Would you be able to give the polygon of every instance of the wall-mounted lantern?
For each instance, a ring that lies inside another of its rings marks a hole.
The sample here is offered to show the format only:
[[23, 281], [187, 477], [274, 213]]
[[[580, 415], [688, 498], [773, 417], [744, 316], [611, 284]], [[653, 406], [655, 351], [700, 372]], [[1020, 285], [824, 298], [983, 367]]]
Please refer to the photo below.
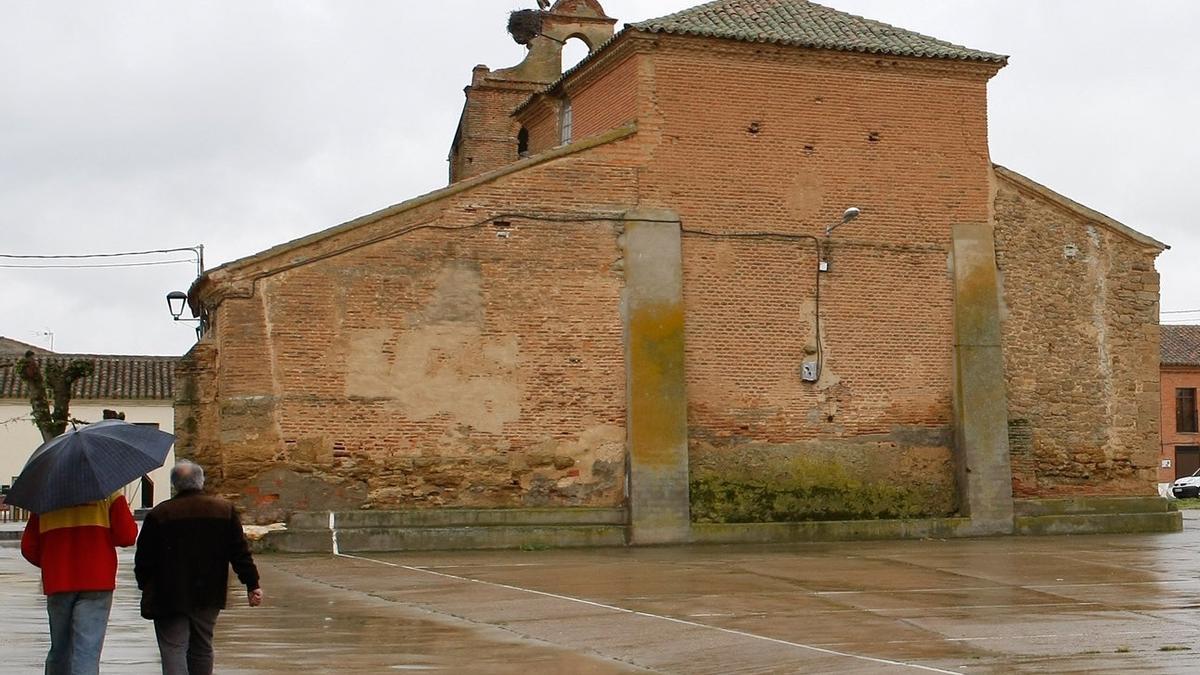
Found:
[[166, 298], [169, 310], [171, 315], [175, 321], [184, 320], [193, 320], [191, 319], [183, 319], [182, 314], [187, 302], [187, 294], [180, 291], [172, 291], [167, 294]]

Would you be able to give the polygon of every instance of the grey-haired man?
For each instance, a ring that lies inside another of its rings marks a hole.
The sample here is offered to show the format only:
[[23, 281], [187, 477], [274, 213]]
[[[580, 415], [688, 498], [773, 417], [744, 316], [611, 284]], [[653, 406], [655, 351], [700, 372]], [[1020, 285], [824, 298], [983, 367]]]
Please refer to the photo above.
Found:
[[210, 675], [213, 671], [212, 635], [219, 612], [225, 608], [230, 565], [246, 588], [250, 607], [261, 605], [263, 597], [258, 574], [236, 511], [230, 501], [203, 494], [204, 472], [199, 465], [185, 460], [176, 464], [170, 475], [175, 497], [155, 507], [144, 520], [135, 555], [135, 576], [142, 592], [141, 609], [143, 617], [154, 621], [164, 675]]

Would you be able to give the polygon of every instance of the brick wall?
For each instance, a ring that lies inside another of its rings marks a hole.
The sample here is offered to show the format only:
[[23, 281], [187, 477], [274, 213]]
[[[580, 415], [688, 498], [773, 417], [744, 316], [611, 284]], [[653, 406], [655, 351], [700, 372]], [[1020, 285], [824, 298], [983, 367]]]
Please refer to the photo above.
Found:
[[946, 270], [950, 227], [954, 222], [986, 222], [989, 216], [985, 84], [991, 68], [826, 53], [697, 39], [663, 38], [646, 76], [638, 132], [653, 140], [650, 162], [642, 176], [643, 201], [668, 205], [682, 215], [684, 228], [722, 233], [773, 232], [818, 235], [851, 204], [864, 210], [862, 218], [836, 231], [828, 246], [832, 269], [821, 281], [823, 375], [816, 385], [800, 382], [801, 362], [815, 358], [815, 244], [810, 240], [713, 238], [684, 232], [684, 294], [687, 307], [687, 370], [694, 518], [725, 520], [942, 515], [956, 510], [951, 460], [952, 286]]
[[529, 133], [530, 149], [531, 154], [537, 154], [560, 145], [561, 136], [560, 121], [560, 100], [552, 99], [540, 103], [537, 108], [522, 116], [523, 124]]
[[[257, 279], [253, 297], [228, 297], [220, 303], [215, 329], [198, 358], [217, 372], [217, 409], [184, 400], [182, 413], [195, 428], [208, 428], [207, 441], [190, 438], [187, 453], [212, 468], [214, 489], [241, 496], [254, 519], [269, 520], [295, 508], [359, 507], [617, 505], [623, 501], [625, 384], [619, 298], [622, 282], [617, 222], [553, 222], [510, 216], [505, 227], [492, 224], [451, 231], [422, 229], [333, 255], [340, 249], [425, 224], [454, 228], [479, 222], [497, 213], [570, 214], [623, 211], [637, 202], [626, 140], [547, 162], [357, 228], [347, 237], [320, 240], [287, 254], [287, 259], [318, 258], [310, 263]], [[214, 288], [249, 288], [250, 280], [280, 262], [265, 259], [215, 283]]]
[[[549, 97], [509, 121], [527, 124], [534, 152], [567, 155], [531, 165], [258, 258], [212, 280], [211, 297], [223, 294], [211, 350], [195, 355], [217, 373], [212, 402], [185, 410], [209, 436], [192, 451], [220, 466], [221, 489], [244, 495], [260, 518], [321, 502], [378, 507], [616, 505], [623, 501], [626, 383], [622, 353], [620, 227], [616, 222], [556, 223], [510, 215], [506, 238], [493, 226], [396, 234], [415, 224], [457, 228], [503, 212], [572, 214], [665, 208], [683, 217], [682, 258], [692, 517], [697, 520], [781, 520], [946, 515], [958, 510], [952, 463], [953, 290], [948, 268], [951, 225], [995, 222], [998, 258], [1005, 285], [1004, 341], [1017, 495], [1148, 494], [1158, 450], [1157, 300], [1154, 252], [1051, 202], [1002, 183], [995, 197], [986, 137], [986, 83], [995, 66], [826, 52], [693, 38], [628, 34], [622, 57], [572, 84], [577, 142], [637, 117], [636, 135], [578, 152], [557, 147], [557, 114]], [[863, 216], [824, 239], [822, 231], [852, 205]], [[821, 355], [824, 370], [816, 384], [801, 382], [800, 367]], [[820, 341], [817, 337], [817, 244], [832, 269], [820, 279]], [[516, 125], [491, 140], [515, 153]], [[1080, 254], [1063, 260], [1068, 243]]]
[[573, 135], [575, 139], [585, 138], [622, 125], [634, 119], [637, 114], [638, 74], [638, 58], [636, 54], [628, 54], [618, 62], [603, 64], [603, 72], [576, 88], [568, 89], [574, 113]]
[[1154, 495], [1159, 451], [1159, 392], [1158, 277], [1153, 264], [1156, 251], [1055, 202], [998, 177], [995, 207], [997, 258], [1003, 281], [1005, 312], [1002, 328], [1009, 402], [1011, 453], [1015, 496], [1032, 497], [1067, 495]]
[[[630, 49], [606, 62], [592, 65], [588, 70], [588, 77], [581, 83], [572, 85], [568, 92], [572, 104], [573, 120], [572, 140], [577, 140], [598, 134], [636, 120], [638, 112], [639, 78], [639, 56]], [[561, 96], [544, 96], [537, 99], [526, 109], [517, 114], [517, 119], [530, 131], [530, 151], [536, 154], [561, 144]]]
[[[1200, 391], [1200, 368], [1181, 366], [1163, 366], [1160, 372], [1161, 384], [1161, 440], [1160, 467], [1158, 473], [1158, 483], [1170, 483], [1176, 479], [1179, 464], [1176, 450], [1176, 446], [1200, 446], [1200, 433], [1181, 432], [1177, 429], [1176, 408], [1176, 388], [1194, 388]], [[1171, 460], [1171, 467], [1161, 467], [1162, 459]]]
[[474, 72], [472, 85], [467, 89], [460, 127], [461, 134], [458, 146], [452, 149], [450, 156], [450, 183], [473, 177], [512, 163], [518, 159], [518, 147], [517, 136], [520, 126], [510, 113], [543, 84], [524, 82], [511, 82], [491, 77], [486, 69], [477, 68]]

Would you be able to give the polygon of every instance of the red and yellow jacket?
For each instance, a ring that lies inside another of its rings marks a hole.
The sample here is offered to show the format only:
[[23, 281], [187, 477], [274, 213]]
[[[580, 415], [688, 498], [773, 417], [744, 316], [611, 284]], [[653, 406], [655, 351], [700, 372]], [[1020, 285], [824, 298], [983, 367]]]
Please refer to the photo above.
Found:
[[118, 493], [107, 499], [31, 516], [23, 534], [21, 545], [23, 555], [28, 561], [42, 570], [43, 592], [47, 595], [66, 592], [89, 591], [110, 591], [114, 589], [117, 564], [115, 546], [128, 547], [136, 542], [137, 526], [124, 496]]

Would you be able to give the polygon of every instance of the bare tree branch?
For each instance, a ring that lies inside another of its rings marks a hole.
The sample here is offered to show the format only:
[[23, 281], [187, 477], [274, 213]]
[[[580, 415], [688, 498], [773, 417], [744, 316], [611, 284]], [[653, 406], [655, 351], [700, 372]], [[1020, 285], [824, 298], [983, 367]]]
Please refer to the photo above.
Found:
[[[65, 368], [56, 363], [48, 363], [42, 368], [33, 351], [27, 351], [22, 359], [18, 361], [19, 372], [28, 390], [34, 423], [39, 429], [45, 442], [62, 434], [70, 420], [69, 408], [73, 383], [94, 373], [94, 362], [80, 359], [71, 361]], [[51, 409], [51, 396], [54, 401]]]

